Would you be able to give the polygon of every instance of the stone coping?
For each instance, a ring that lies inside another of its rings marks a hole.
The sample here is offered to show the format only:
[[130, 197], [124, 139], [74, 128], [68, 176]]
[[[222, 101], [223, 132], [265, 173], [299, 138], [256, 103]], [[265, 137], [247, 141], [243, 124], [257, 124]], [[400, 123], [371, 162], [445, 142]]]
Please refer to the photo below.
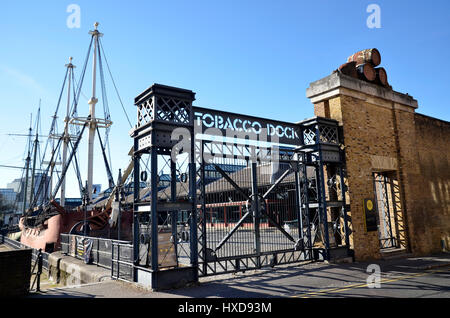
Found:
[[306, 96], [310, 99], [313, 104], [339, 95], [346, 95], [359, 98], [358, 93], [363, 93], [363, 95], [379, 98], [405, 106], [411, 107], [414, 109], [418, 108], [418, 102], [410, 95], [397, 92], [391, 89], [387, 88], [361, 80], [337, 72], [335, 72], [330, 75], [317, 81], [310, 83], [310, 85], [306, 91]]

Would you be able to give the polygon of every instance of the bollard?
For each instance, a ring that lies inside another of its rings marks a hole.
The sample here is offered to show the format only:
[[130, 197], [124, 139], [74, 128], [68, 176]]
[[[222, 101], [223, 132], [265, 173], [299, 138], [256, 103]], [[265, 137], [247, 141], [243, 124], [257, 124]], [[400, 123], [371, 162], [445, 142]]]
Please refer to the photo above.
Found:
[[36, 292], [40, 292], [40, 276], [42, 272], [43, 260], [43, 258], [42, 249], [39, 249], [36, 262], [35, 263], [32, 270], [32, 274], [34, 274], [34, 271], [37, 265], [37, 270], [35, 279], [34, 279], [32, 284], [30, 290], [33, 290], [33, 288], [36, 282]]
[[42, 271], [43, 260], [42, 249], [39, 249], [38, 258], [38, 264], [37, 281], [37, 286], [36, 291], [39, 292], [40, 292], [40, 278]]

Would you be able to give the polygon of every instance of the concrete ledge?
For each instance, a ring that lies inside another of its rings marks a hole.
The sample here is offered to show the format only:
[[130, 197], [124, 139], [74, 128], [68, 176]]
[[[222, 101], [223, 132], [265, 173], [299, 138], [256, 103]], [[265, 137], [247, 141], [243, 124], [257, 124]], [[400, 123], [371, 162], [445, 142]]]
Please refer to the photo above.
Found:
[[48, 278], [56, 283], [60, 283], [60, 273], [59, 269], [60, 263], [62, 256], [61, 252], [55, 252], [51, 254], [50, 254], [48, 258]]
[[198, 269], [195, 267], [186, 267], [156, 271], [156, 272], [146, 268], [136, 267], [136, 273], [137, 283], [143, 287], [156, 291], [164, 290], [181, 288], [190, 286], [198, 284]]
[[49, 276], [54, 282], [69, 286], [76, 285], [99, 282], [111, 279], [111, 273], [110, 269], [103, 268], [96, 265], [86, 264], [83, 261], [70, 256], [66, 256], [60, 252], [56, 252], [49, 255]]

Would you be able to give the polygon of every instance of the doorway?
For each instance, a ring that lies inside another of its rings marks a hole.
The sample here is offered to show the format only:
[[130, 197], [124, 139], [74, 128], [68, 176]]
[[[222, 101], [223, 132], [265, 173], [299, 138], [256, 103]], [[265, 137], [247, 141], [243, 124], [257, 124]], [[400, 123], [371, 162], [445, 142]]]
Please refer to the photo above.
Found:
[[398, 180], [397, 180], [395, 172], [377, 172], [373, 174], [374, 178], [374, 188], [376, 200], [376, 206], [378, 214], [378, 231], [379, 235], [380, 249], [396, 248], [405, 247], [405, 241], [403, 223], [402, 210]]

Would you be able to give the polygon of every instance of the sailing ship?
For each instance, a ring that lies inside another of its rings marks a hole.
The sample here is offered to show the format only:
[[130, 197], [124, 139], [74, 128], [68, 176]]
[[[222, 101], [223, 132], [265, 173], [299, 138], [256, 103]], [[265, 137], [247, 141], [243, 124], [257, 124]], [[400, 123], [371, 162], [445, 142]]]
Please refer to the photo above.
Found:
[[[105, 61], [117, 94], [121, 100], [108, 65], [100, 38], [104, 35], [98, 31], [98, 23], [94, 23], [95, 29], [89, 32], [91, 40], [79, 81], [75, 79], [72, 57], [66, 65], [66, 71], [61, 91], [53, 118], [44, 152], [39, 183], [34, 186], [36, 169], [36, 154], [39, 137], [36, 129], [36, 137], [33, 144], [34, 155], [32, 160], [29, 147], [25, 168], [26, 174], [24, 190], [23, 214], [19, 222], [21, 233], [20, 241], [24, 245], [49, 252], [57, 250], [60, 245], [60, 233], [67, 233], [127, 240], [131, 240], [132, 206], [126, 198], [133, 190], [125, 185], [133, 169], [132, 159], [124, 171], [120, 172], [116, 183], [113, 178], [107, 153], [109, 148], [108, 139], [109, 130], [112, 124], [106, 96], [103, 63]], [[93, 184], [94, 166], [94, 140], [98, 138], [108, 178], [108, 189], [94, 197], [95, 188]], [[88, 102], [89, 112], [87, 117], [78, 117], [78, 104], [88, 63], [92, 55], [92, 94]], [[68, 204], [66, 196], [67, 176], [70, 167], [73, 167], [77, 178], [82, 204], [73, 208]], [[87, 181], [83, 184], [78, 163], [79, 145], [87, 130]], [[59, 135], [57, 131], [57, 120], [63, 94], [67, 90], [66, 112], [64, 119], [64, 131]], [[103, 118], [97, 117], [96, 108], [99, 101], [97, 97], [97, 82], [99, 76], [102, 93]], [[32, 161], [32, 185], [28, 195], [28, 174]], [[102, 140], [101, 129], [105, 132]], [[43, 161], [48, 153], [48, 161]]]

